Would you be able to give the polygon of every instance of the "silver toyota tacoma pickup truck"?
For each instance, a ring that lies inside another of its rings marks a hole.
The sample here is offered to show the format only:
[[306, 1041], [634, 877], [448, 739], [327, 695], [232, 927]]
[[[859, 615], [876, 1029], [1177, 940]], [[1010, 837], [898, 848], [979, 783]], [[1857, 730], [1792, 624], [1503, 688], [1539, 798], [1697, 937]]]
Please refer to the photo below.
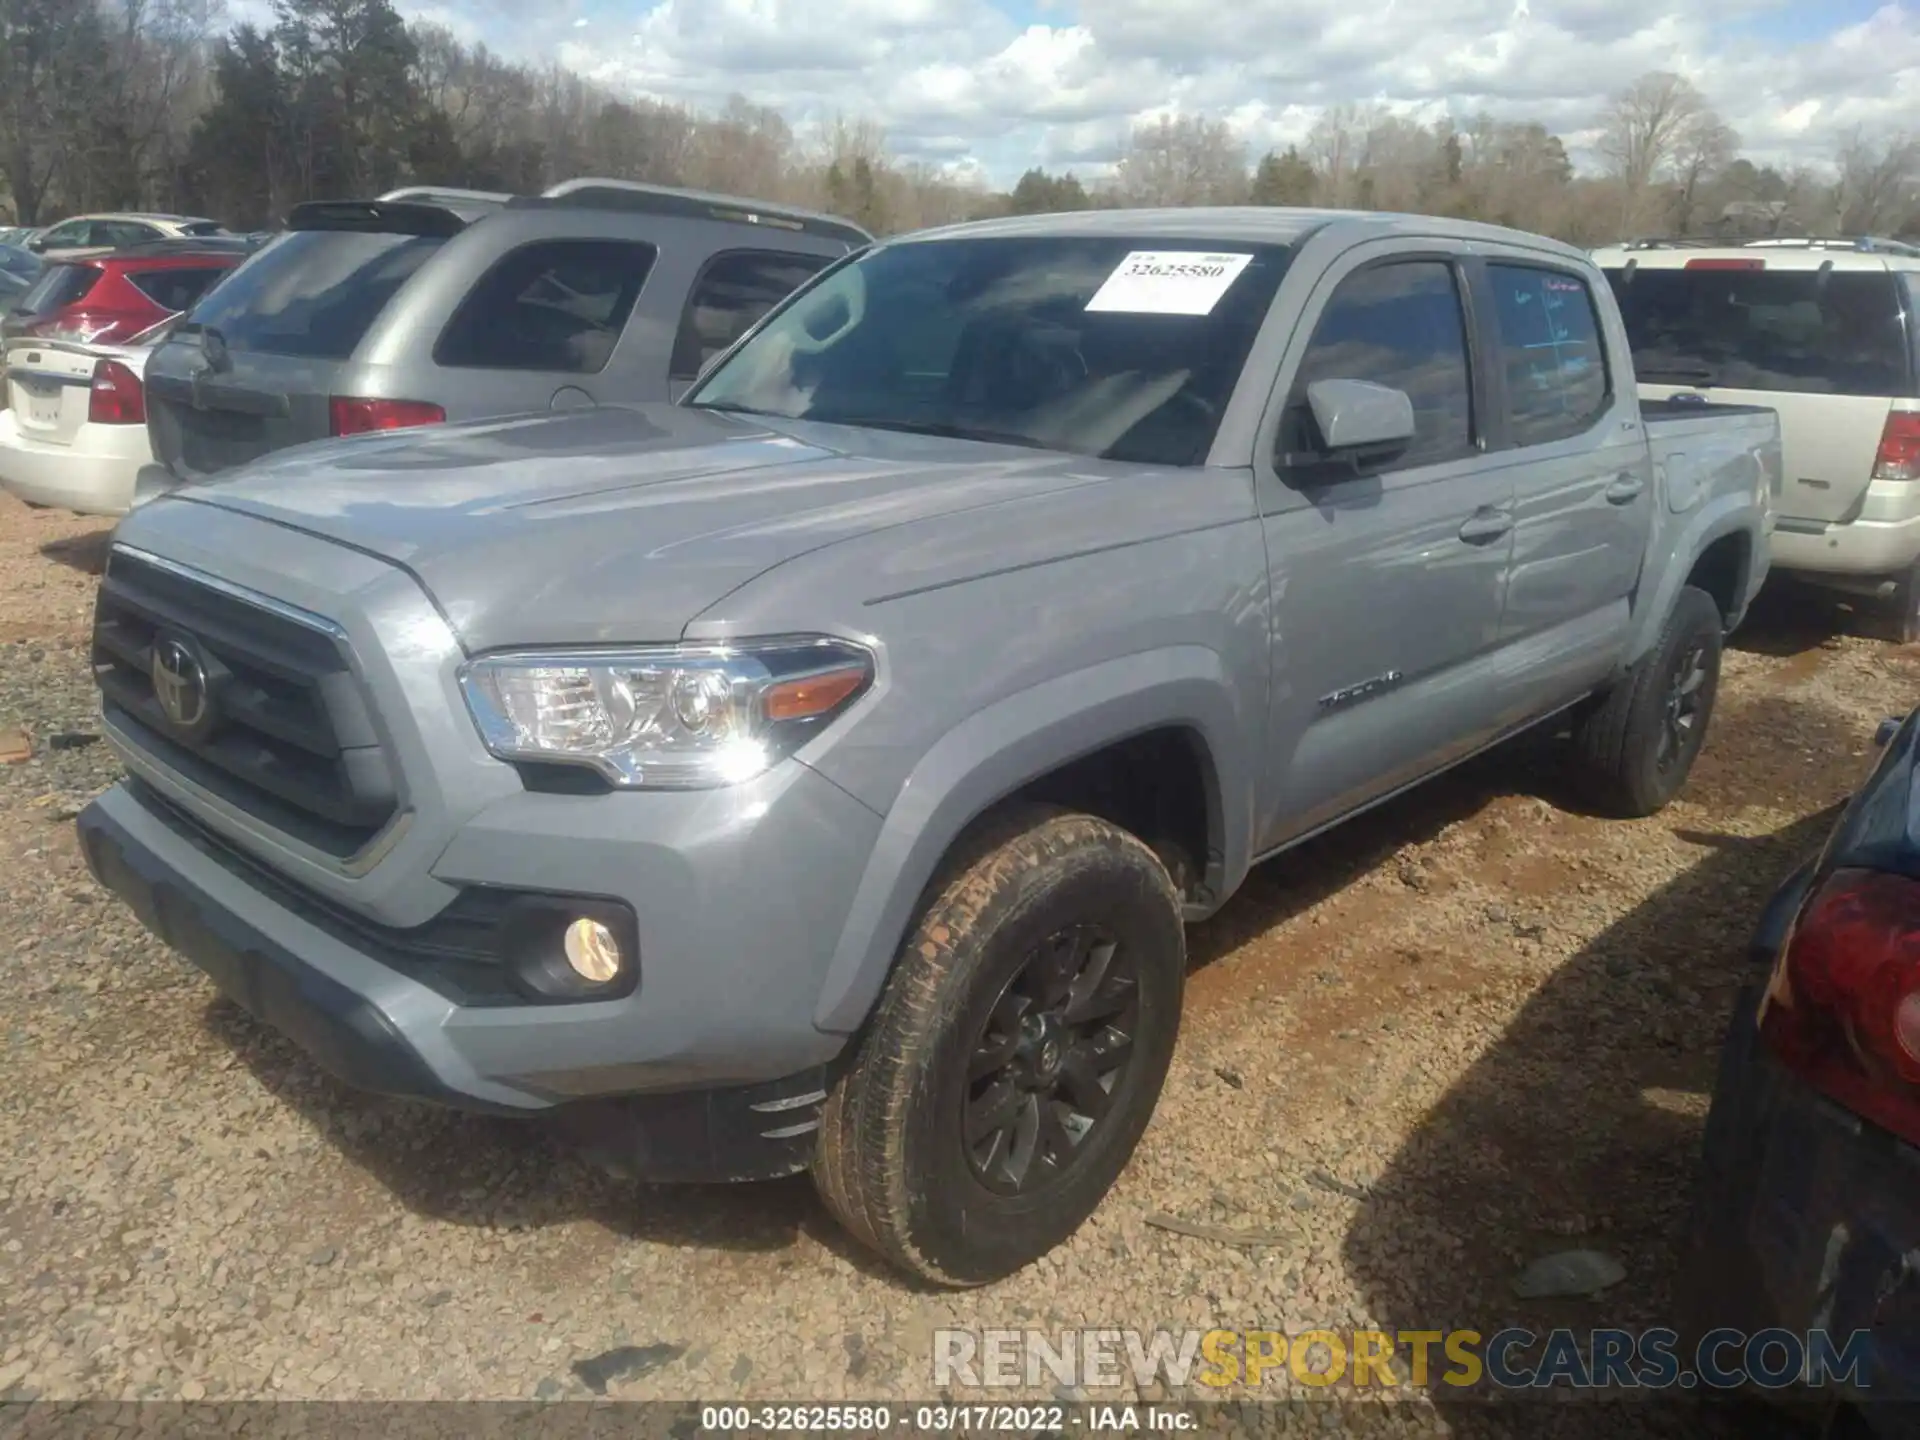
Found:
[[1186, 961], [1183, 926], [1225, 905], [1255, 863], [1528, 727], [1558, 717], [1597, 804], [1645, 815], [1673, 797], [1702, 746], [1723, 642], [1762, 580], [1781, 459], [1776, 419], [1763, 408], [1640, 406], [1620, 320], [1604, 277], [1578, 250], [1523, 234], [1435, 219], [1250, 209], [1096, 213], [987, 222], [884, 242], [831, 266], [723, 353], [681, 403], [512, 418], [294, 448], [141, 507], [119, 527], [100, 591], [93, 651], [108, 734], [131, 772], [77, 822], [94, 873], [232, 997], [352, 1084], [488, 1113], [553, 1116], [624, 1174], [686, 1181], [812, 1172], [832, 1212], [893, 1264], [946, 1285], [1001, 1277], [1068, 1238], [1115, 1182], [1150, 1119], [1176, 1042]]

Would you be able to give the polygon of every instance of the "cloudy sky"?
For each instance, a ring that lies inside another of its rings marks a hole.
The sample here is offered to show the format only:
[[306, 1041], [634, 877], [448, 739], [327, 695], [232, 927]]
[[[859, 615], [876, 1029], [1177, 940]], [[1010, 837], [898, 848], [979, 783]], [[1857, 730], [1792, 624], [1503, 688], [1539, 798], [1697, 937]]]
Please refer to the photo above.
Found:
[[551, 58], [642, 93], [710, 105], [737, 91], [800, 122], [837, 112], [878, 119], [896, 150], [921, 159], [980, 167], [1002, 184], [1033, 164], [1090, 171], [1113, 159], [1133, 119], [1174, 108], [1232, 120], [1255, 152], [1302, 137], [1321, 106], [1375, 100], [1427, 117], [1480, 110], [1541, 121], [1577, 143], [1610, 92], [1651, 68], [1677, 69], [1695, 81], [1739, 132], [1750, 155], [1786, 162], [1824, 159], [1837, 135], [1855, 126], [1920, 129], [1920, 0], [1259, 0], [639, 0], [398, 0], [399, 8], [523, 58]]

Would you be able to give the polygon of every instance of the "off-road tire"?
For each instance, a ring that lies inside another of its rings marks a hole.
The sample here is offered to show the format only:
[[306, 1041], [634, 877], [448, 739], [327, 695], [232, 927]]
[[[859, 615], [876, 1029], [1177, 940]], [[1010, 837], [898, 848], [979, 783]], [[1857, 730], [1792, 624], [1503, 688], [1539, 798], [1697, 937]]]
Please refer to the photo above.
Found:
[[[946, 1287], [978, 1286], [1017, 1271], [1069, 1238], [1096, 1208], [1128, 1162], [1158, 1100], [1177, 1037], [1186, 959], [1179, 898], [1161, 861], [1136, 837], [1099, 818], [1042, 806], [1020, 806], [991, 821], [953, 854], [930, 888], [930, 901], [899, 956], [876, 1008], [824, 1106], [813, 1176], [825, 1204], [855, 1238], [907, 1273]], [[977, 1035], [1010, 981], [1025, 970], [1036, 946], [1065, 927], [1095, 924], [1130, 948], [1137, 998], [1132, 1056], [1113, 1081], [1109, 1106], [1045, 1190], [1027, 1195], [995, 1193], [975, 1171], [962, 1133]]]
[[[1597, 807], [1622, 819], [1648, 816], [1665, 807], [1682, 788], [1704, 741], [1717, 692], [1725, 622], [1715, 601], [1706, 592], [1691, 586], [1682, 588], [1657, 644], [1603, 697], [1575, 722], [1574, 756], [1587, 792]], [[1677, 672], [1698, 651], [1704, 663], [1704, 679], [1689, 739], [1669, 761], [1662, 763], [1662, 738], [1667, 729]]]

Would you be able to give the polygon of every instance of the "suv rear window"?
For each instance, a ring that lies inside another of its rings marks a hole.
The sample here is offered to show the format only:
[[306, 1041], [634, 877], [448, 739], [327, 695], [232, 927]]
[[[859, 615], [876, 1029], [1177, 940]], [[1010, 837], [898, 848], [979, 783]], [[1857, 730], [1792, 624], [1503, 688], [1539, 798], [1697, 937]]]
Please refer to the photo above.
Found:
[[434, 347], [434, 360], [442, 366], [594, 374], [606, 367], [656, 256], [655, 248], [642, 242], [572, 239], [528, 243], [503, 256], [477, 282], [450, 319]]
[[1607, 271], [1626, 325], [1638, 378], [1653, 383], [1679, 383], [1761, 391], [1881, 397], [1914, 395], [1913, 367], [1896, 282], [1891, 272], [1787, 270], [1637, 268], [1629, 281], [1619, 268]]
[[36, 283], [22, 297], [12, 313], [24, 316], [49, 314], [77, 303], [88, 295], [101, 276], [101, 270], [91, 265], [55, 264], [47, 268]]
[[230, 280], [211, 291], [190, 316], [192, 326], [217, 329], [231, 351], [251, 351], [325, 360], [347, 360], [394, 294], [443, 243], [442, 238], [345, 231], [304, 230], [288, 233], [231, 274]]
[[144, 295], [162, 308], [176, 313], [192, 307], [230, 267], [168, 269], [129, 272], [127, 280]]

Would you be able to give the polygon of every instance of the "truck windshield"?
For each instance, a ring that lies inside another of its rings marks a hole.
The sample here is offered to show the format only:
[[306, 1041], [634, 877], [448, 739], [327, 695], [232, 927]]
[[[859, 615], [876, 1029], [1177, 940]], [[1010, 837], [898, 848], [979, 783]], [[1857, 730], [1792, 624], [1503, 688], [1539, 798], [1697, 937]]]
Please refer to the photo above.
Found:
[[803, 290], [692, 392], [687, 403], [707, 408], [1019, 445], [1119, 460], [1187, 467], [1204, 462], [1229, 397], [1290, 258], [1285, 246], [1101, 236], [1044, 236], [932, 240], [877, 246]]
[[1630, 278], [1620, 269], [1607, 270], [1628, 333], [1638, 377], [1651, 383], [1695, 385], [1761, 391], [1874, 397], [1914, 395], [1911, 357], [1895, 276], [1884, 270], [1825, 273], [1809, 269], [1637, 268]]

